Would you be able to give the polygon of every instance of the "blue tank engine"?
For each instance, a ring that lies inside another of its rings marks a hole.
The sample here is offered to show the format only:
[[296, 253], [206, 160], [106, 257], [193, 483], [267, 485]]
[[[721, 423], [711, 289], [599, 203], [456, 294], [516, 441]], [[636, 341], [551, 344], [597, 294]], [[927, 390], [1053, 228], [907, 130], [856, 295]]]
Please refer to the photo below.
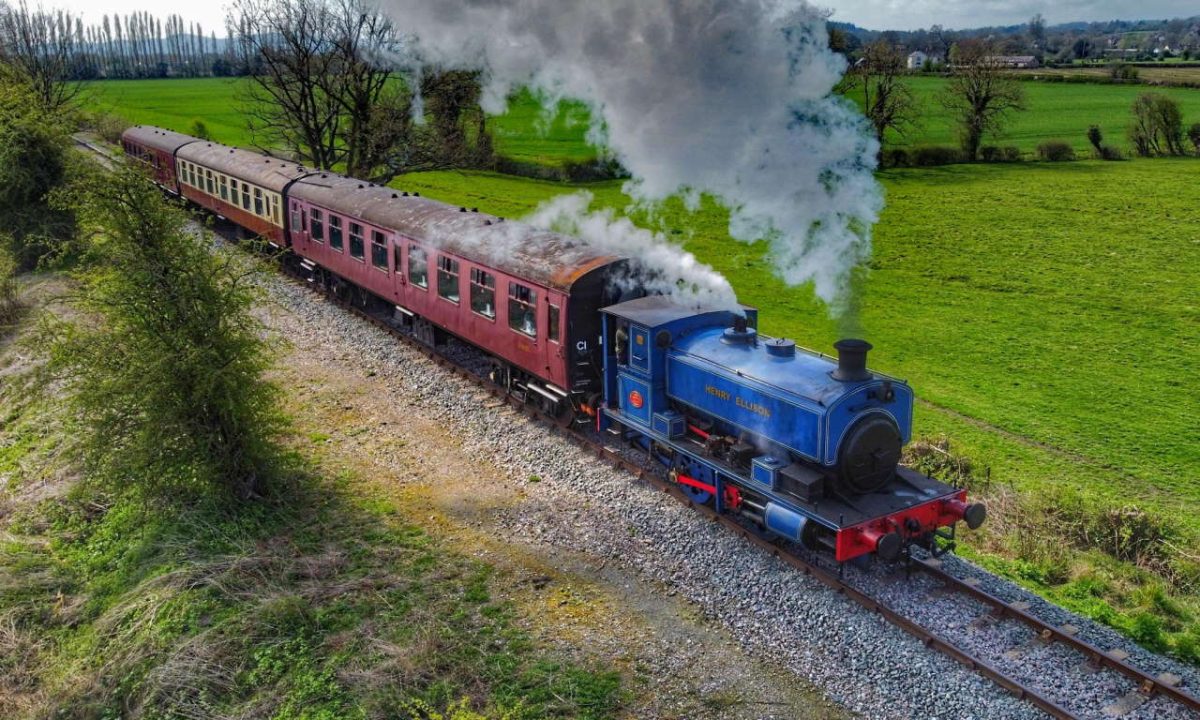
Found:
[[604, 395], [598, 426], [622, 434], [652, 454], [696, 503], [714, 503], [719, 511], [744, 514], [779, 536], [813, 547], [829, 547], [840, 562], [869, 554], [893, 560], [912, 542], [932, 547], [935, 535], [952, 538], [956, 522], [964, 519], [972, 529], [984, 522], [983, 505], [967, 505], [965, 492], [900, 466], [901, 451], [912, 435], [913, 392], [905, 382], [867, 370], [868, 343], [857, 339], [837, 342], [838, 359], [797, 348], [793, 341], [763, 337], [756, 331], [757, 311], [698, 310], [683, 307], [662, 296], [650, 296], [604, 308]]

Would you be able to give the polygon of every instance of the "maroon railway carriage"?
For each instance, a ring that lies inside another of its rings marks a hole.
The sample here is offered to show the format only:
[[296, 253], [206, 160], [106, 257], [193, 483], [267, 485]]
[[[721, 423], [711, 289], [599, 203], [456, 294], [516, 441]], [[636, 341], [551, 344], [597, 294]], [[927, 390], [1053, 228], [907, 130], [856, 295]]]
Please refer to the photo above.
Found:
[[206, 141], [182, 145], [176, 152], [176, 163], [180, 192], [184, 197], [280, 247], [288, 245], [284, 217], [284, 192], [291, 183], [314, 172], [298, 164]]
[[180, 148], [188, 144], [202, 142], [197, 138], [150, 126], [138, 126], [127, 129], [122, 135], [122, 144], [126, 155], [148, 168], [156, 183], [173, 194], [181, 194], [177, 181], [175, 155]]
[[588, 405], [588, 398], [601, 390], [599, 308], [615, 299], [607, 293], [613, 273], [625, 273], [626, 261], [595, 251], [564, 236], [380, 186], [326, 172], [296, 180], [287, 190], [291, 247], [308, 268], [336, 284], [345, 281], [392, 305], [423, 341], [435, 345], [446, 332], [481, 348], [493, 357], [492, 378], [498, 382], [539, 397], [542, 403], [564, 411]]

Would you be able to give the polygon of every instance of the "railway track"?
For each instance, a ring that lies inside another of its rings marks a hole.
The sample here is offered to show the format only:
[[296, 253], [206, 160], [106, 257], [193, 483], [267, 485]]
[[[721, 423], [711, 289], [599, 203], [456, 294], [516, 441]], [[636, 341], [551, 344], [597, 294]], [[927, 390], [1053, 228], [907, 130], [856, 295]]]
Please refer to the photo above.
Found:
[[[1176, 716], [1200, 718], [1200, 698], [1182, 686], [1182, 678], [1165, 673], [1154, 676], [1129, 662], [1130, 654], [1120, 649], [1103, 649], [1077, 637], [1078, 629], [1068, 625], [1059, 626], [1039, 618], [1024, 601], [1009, 602], [983, 589], [977, 578], [958, 578], [935, 558], [913, 558], [905, 574], [920, 574], [928, 584], [927, 602], [948, 601], [963, 604], [962, 615], [973, 618], [959, 627], [932, 627], [935, 623], [923, 622], [912, 607], [898, 607], [850, 578], [799, 548], [784, 545], [705, 505], [697, 505], [647, 461], [637, 462], [627, 448], [605, 435], [569, 429], [436, 348], [429, 347], [395, 325], [388, 313], [372, 312], [358, 305], [335, 298], [298, 275], [284, 271], [285, 275], [401, 341], [444, 369], [474, 383], [521, 414], [595, 455], [600, 461], [630, 473], [716, 523], [893, 624], [921, 642], [964, 665], [1052, 717], [1067, 720], [1089, 720], [1093, 718], [1156, 717], [1162, 709]], [[1083, 707], [1070, 693], [1071, 682], [1061, 680], [1077, 673], [1109, 687], [1103, 703]], [[1062, 677], [1040, 675], [1032, 678], [1018, 671], [1024, 659], [1048, 651], [1065, 653], [1051, 664], [1062, 671]], [[1000, 651], [983, 651], [969, 637], [1002, 632], [1016, 639]], [[79, 149], [95, 154], [106, 167], [120, 160], [95, 143], [75, 135]], [[896, 583], [916, 578], [893, 578]]]

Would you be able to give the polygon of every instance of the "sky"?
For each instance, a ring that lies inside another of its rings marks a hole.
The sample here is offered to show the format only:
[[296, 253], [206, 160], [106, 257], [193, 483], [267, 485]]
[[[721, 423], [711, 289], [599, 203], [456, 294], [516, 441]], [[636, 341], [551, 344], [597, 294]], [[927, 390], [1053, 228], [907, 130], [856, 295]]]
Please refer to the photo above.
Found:
[[[1125, 19], [1185, 17], [1200, 14], [1200, 4], [1194, 0], [1143, 0], [1135, 4], [1124, 0], [1056, 0], [1052, 3], [1041, 0], [815, 0], [814, 4], [833, 10], [833, 20], [849, 22], [871, 29], [915, 29], [939, 23], [948, 29], [1022, 23], [1040, 11], [1050, 24], [1080, 20], [1089, 21]], [[223, 34], [226, 1], [220, 0], [195, 0], [185, 3], [162, 3], [149, 0], [42, 0], [43, 6], [68, 9], [84, 16], [85, 22], [98, 21], [104, 13], [126, 14], [147, 9], [161, 16], [174, 12], [183, 16], [186, 22], [199, 21], [207, 33], [215, 30]], [[590, 0], [564, 0], [564, 2], [585, 2]]]

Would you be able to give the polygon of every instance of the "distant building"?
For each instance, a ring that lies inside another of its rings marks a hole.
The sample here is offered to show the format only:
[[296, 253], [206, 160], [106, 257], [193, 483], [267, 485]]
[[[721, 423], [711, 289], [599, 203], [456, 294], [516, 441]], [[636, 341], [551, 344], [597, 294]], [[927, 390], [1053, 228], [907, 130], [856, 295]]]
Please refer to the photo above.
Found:
[[988, 59], [989, 64], [1012, 69], [1026, 69], [1039, 67], [1040, 63], [1037, 57], [1033, 56], [990, 56]]
[[929, 56], [925, 53], [920, 51], [916, 51], [909, 54], [907, 58], [907, 69], [912, 70], [918, 70], [924, 67], [929, 58]]

